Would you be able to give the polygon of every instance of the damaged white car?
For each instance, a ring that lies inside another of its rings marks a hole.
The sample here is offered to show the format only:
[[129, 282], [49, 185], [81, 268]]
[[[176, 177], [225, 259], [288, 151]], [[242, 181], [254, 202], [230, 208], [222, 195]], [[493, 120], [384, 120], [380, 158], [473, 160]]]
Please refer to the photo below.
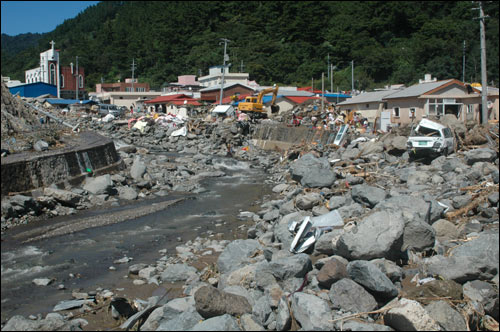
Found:
[[451, 129], [438, 123], [423, 118], [412, 132], [407, 142], [407, 148], [410, 156], [418, 154], [421, 155], [425, 154], [428, 155], [442, 155], [446, 156], [455, 151], [455, 140]]

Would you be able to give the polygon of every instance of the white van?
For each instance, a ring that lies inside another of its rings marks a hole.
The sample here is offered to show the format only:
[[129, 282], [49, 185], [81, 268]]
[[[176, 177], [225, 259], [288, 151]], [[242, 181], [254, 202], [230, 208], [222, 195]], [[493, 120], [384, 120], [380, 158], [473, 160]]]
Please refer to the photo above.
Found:
[[455, 148], [455, 143], [454, 136], [451, 129], [438, 123], [426, 119], [422, 119], [414, 130], [413, 129], [407, 142], [407, 148], [410, 155], [415, 154], [438, 154], [447, 156], [450, 153], [454, 152]]

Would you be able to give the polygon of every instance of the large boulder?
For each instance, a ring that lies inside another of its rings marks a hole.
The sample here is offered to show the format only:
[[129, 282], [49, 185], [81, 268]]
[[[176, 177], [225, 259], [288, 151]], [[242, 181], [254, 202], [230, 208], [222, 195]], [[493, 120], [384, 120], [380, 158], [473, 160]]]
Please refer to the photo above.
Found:
[[363, 312], [369, 312], [377, 308], [377, 302], [373, 296], [360, 285], [351, 279], [344, 278], [334, 283], [331, 287], [329, 293], [329, 297], [332, 303], [334, 309], [342, 309], [342, 310], [354, 313]]
[[497, 157], [497, 152], [489, 148], [482, 148], [478, 149], [470, 150], [464, 153], [466, 162], [468, 165], [472, 165], [477, 162], [490, 162], [494, 161]]
[[331, 309], [326, 301], [316, 296], [309, 294], [299, 292], [292, 294], [291, 301], [291, 307], [294, 317], [300, 324], [303, 330], [323, 330], [327, 331], [332, 329], [332, 324], [330, 321], [332, 317]]
[[395, 260], [400, 257], [405, 225], [403, 218], [402, 213], [397, 211], [377, 211], [362, 220], [356, 228], [346, 232], [341, 236], [337, 243], [337, 254], [349, 260], [368, 260], [378, 258], [386, 258], [391, 260]]
[[167, 282], [172, 282], [185, 281], [197, 275], [197, 269], [186, 264], [172, 264], [168, 265], [162, 273], [161, 276], [162, 281]]
[[329, 163], [326, 158], [318, 158], [311, 154], [307, 154], [293, 162], [290, 168], [290, 172], [293, 180], [300, 182], [303, 187], [312, 188], [319, 188], [332, 186], [337, 176], [331, 171]]
[[110, 175], [106, 173], [106, 175], [99, 176], [94, 178], [92, 177], [86, 178], [85, 183], [83, 189], [95, 195], [108, 194], [112, 193], [113, 187], [113, 182]]
[[385, 199], [387, 195], [385, 190], [379, 188], [366, 185], [357, 185], [352, 187], [351, 194], [352, 198], [354, 201], [369, 207], [372, 208]]
[[257, 240], [250, 239], [244, 240], [239, 239], [231, 242], [224, 250], [220, 255], [217, 262], [218, 268], [221, 273], [224, 273], [235, 270], [241, 267], [246, 264], [251, 263], [255, 261], [254, 257], [257, 252], [264, 250], [260, 244]]
[[440, 326], [429, 314], [419, 302], [403, 298], [397, 301], [396, 307], [391, 309], [385, 314], [384, 319], [385, 324], [393, 328], [398, 331], [439, 331], [443, 329]]
[[306, 273], [312, 269], [312, 264], [311, 260], [307, 254], [301, 253], [291, 256], [282, 258], [274, 259], [269, 263], [265, 270], [270, 272], [276, 279], [281, 280], [285, 280], [291, 278], [300, 278], [304, 277]]
[[237, 316], [252, 312], [252, 308], [248, 301], [245, 297], [225, 292], [212, 286], [203, 286], [198, 289], [194, 295], [196, 309], [199, 314], [205, 318], [209, 318], [219, 316], [226, 314]]
[[352, 280], [366, 288], [370, 292], [376, 296], [386, 299], [390, 299], [396, 297], [398, 294], [398, 290], [388, 277], [374, 264], [368, 261], [352, 261], [347, 266], [347, 273]]

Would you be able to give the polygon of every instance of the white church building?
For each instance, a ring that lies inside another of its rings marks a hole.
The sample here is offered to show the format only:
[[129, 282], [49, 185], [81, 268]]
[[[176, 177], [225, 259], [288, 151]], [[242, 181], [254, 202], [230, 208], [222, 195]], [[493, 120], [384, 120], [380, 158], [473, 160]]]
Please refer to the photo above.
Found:
[[32, 69], [25, 71], [25, 83], [31, 83], [42, 82], [58, 86], [57, 87], [57, 93], [60, 98], [60, 81], [58, 78], [60, 74], [59, 56], [59, 52], [54, 48], [55, 42], [51, 40], [51, 49], [44, 52], [40, 53], [40, 67]]

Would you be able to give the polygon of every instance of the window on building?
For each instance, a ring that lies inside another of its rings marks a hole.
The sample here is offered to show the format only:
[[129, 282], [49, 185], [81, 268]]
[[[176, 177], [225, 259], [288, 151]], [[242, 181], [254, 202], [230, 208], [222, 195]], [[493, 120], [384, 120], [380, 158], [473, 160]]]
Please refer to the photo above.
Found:
[[60, 87], [63, 88], [65, 87], [64, 76], [62, 75], [60, 75], [60, 80], [61, 84]]
[[133, 92], [133, 88], [129, 87], [126, 87], [125, 90], [127, 92]]
[[400, 117], [400, 108], [398, 107], [394, 107], [393, 110], [394, 113], [393, 113], [395, 117]]
[[81, 75], [79, 75], [79, 88], [83, 88], [84, 86], [83, 76]]
[[49, 83], [55, 85], [57, 84], [56, 79], [56, 71], [55, 64], [52, 63], [50, 66], [50, 76]]
[[145, 92], [145, 88], [143, 87], [139, 87], [135, 89], [137, 90], [135, 91], [140, 92]]
[[409, 111], [409, 117], [412, 118], [416, 117], [416, 108], [410, 108]]

